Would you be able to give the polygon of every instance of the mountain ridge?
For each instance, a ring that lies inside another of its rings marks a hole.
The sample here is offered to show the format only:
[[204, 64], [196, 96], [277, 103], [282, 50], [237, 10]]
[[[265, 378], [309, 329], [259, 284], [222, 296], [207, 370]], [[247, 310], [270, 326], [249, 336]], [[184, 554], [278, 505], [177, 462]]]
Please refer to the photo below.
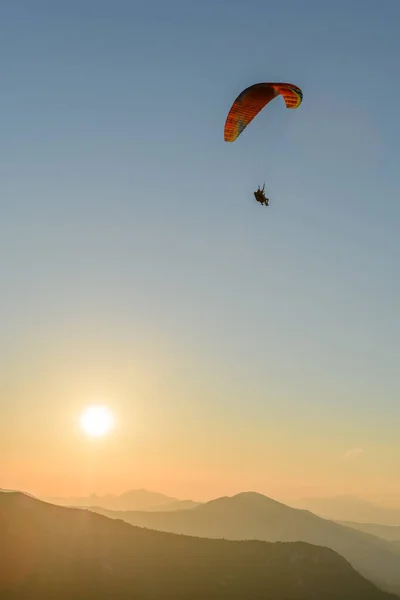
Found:
[[383, 525], [372, 523], [363, 523], [343, 521], [338, 521], [338, 523], [351, 528], [366, 532], [386, 540], [396, 542], [400, 540], [400, 526], [395, 526]]
[[44, 499], [52, 503], [62, 506], [88, 507], [93, 506], [110, 510], [135, 510], [146, 511], [169, 510], [176, 510], [182, 508], [191, 508], [199, 504], [191, 500], [182, 500], [157, 492], [150, 491], [142, 488], [129, 490], [119, 495], [109, 494], [102, 495], [92, 494], [88, 496], [82, 496], [66, 498], [62, 497], [49, 497]]
[[164, 600], [169, 597], [178, 600], [232, 600], [313, 600], [318, 597], [328, 600], [395, 600], [395, 596], [382, 591], [362, 576], [342, 557], [332, 550], [300, 542], [289, 544], [282, 543], [274, 544], [256, 541], [240, 542], [194, 538], [133, 527], [119, 520], [112, 520], [87, 510], [62, 507], [16, 493], [0, 495], [0, 600], [31, 600], [36, 597], [45, 600], [85, 600], [92, 598], [99, 600], [127, 600], [134, 597], [140, 600]]
[[315, 498], [307, 498], [298, 500], [294, 502], [290, 502], [290, 506], [297, 508], [307, 509], [324, 518], [336, 521], [342, 521], [372, 523], [383, 525], [396, 526], [400, 526], [400, 509], [386, 507], [375, 504], [370, 501], [351, 496], [333, 496], [335, 497]]
[[176, 511], [172, 513], [158, 512], [147, 513], [135, 511], [117, 512], [99, 511], [107, 516], [124, 520], [133, 525], [167, 532], [210, 538], [221, 538], [233, 540], [253, 539], [272, 542], [288, 542], [301, 541], [331, 548], [343, 556], [361, 573], [379, 585], [384, 585], [395, 591], [400, 590], [400, 553], [398, 547], [373, 535], [324, 519], [306, 510], [296, 509], [257, 493], [245, 492], [232, 497], [222, 497], [188, 510]]

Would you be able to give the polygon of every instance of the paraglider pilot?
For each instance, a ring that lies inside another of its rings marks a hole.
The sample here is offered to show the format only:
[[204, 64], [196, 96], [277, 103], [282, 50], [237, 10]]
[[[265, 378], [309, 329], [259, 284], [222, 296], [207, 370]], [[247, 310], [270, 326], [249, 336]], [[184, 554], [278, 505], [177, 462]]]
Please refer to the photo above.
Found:
[[265, 183], [262, 188], [261, 190], [259, 186], [256, 192], [254, 192], [255, 199], [260, 203], [266, 206], [270, 205], [269, 204], [269, 197], [268, 199], [265, 195]]

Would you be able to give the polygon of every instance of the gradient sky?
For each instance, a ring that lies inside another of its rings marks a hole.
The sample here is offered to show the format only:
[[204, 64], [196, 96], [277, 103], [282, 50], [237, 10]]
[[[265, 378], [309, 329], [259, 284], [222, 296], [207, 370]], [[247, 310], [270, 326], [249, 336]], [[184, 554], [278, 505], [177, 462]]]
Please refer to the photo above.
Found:
[[[1, 92], [0, 97], [0, 411], [0, 486], [42, 494], [117, 493], [140, 486], [179, 496], [201, 499], [252, 489], [277, 497], [396, 491], [400, 466], [400, 389], [398, 366], [400, 353], [399, 112], [400, 3], [396, 0], [375, 1], [265, 0], [112, 0], [1, 0], [0, 5]], [[239, 91], [254, 82], [291, 81], [303, 88], [304, 102], [297, 111], [287, 111], [279, 98], [266, 108], [233, 145], [222, 141], [226, 114]], [[80, 410], [97, 400], [114, 410], [118, 424], [112, 436], [101, 440], [86, 439], [76, 428]], [[271, 200], [269, 209], [256, 205], [251, 192], [266, 180]]]

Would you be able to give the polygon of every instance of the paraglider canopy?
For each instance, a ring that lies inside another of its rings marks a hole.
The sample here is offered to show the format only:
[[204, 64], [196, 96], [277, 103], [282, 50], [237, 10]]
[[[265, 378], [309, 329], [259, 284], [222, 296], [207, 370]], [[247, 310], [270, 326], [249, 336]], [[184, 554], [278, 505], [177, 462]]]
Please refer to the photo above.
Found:
[[283, 97], [287, 108], [293, 109], [298, 107], [301, 103], [303, 98], [303, 94], [300, 88], [290, 83], [259, 83], [251, 86], [242, 91], [240, 95], [235, 100], [230, 110], [225, 123], [224, 136], [225, 141], [233, 143], [237, 138], [260, 111], [272, 100], [279, 95]]

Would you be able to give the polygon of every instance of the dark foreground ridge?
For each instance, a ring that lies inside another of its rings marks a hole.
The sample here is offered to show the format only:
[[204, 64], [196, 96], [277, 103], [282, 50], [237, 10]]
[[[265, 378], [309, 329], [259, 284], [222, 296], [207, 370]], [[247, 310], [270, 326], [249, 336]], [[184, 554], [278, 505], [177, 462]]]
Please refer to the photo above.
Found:
[[326, 600], [388, 600], [395, 597], [380, 590], [360, 575], [341, 557], [332, 550], [303, 543], [236, 542], [195, 538], [141, 529], [85, 510], [60, 507], [45, 503], [18, 493], [0, 494], [0, 600], [60, 600], [121, 599], [152, 600], [209, 600], [218, 599], [309, 600], [319, 598]]

